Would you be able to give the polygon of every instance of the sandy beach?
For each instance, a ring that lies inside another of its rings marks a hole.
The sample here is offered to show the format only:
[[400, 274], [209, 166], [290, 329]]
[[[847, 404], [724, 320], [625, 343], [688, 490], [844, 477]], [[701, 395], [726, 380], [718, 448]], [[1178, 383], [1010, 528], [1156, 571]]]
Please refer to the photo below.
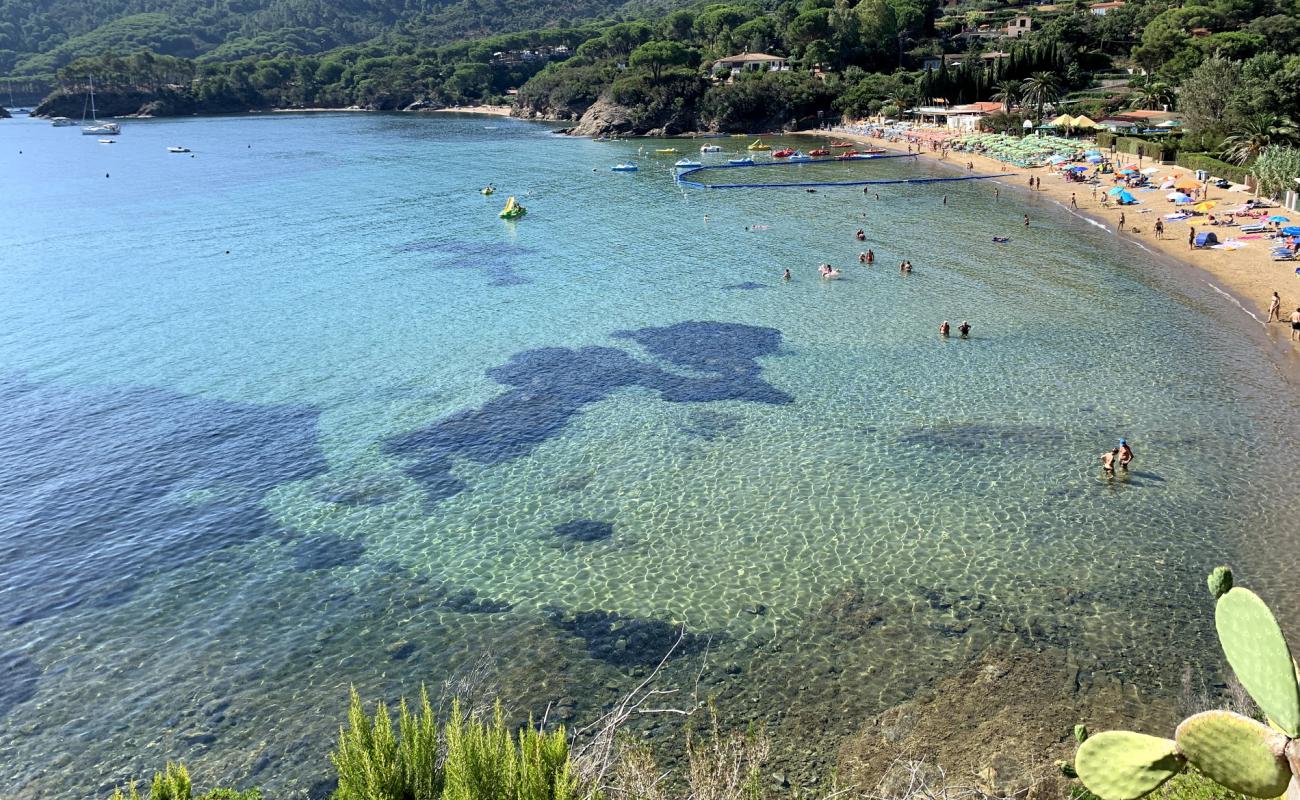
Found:
[[449, 107], [437, 109], [430, 109], [428, 113], [457, 113], [474, 114], [494, 116], [510, 116], [512, 110], [512, 106], [496, 105], [477, 105], [475, 106], [463, 106]]
[[[1289, 314], [1300, 305], [1300, 276], [1295, 273], [1300, 262], [1277, 262], [1270, 260], [1270, 243], [1264, 239], [1248, 239], [1244, 248], [1236, 250], [1192, 249], [1188, 244], [1188, 222], [1165, 221], [1164, 239], [1155, 238], [1154, 221], [1175, 208], [1160, 192], [1144, 193], [1140, 205], [1102, 207], [1100, 200], [1110, 184], [1098, 185], [1094, 198], [1093, 185], [1071, 182], [1046, 167], [1030, 168], [1015, 167], [981, 155], [952, 151], [945, 160], [939, 152], [930, 152], [927, 144], [920, 156], [964, 170], [966, 162], [972, 162], [976, 173], [1016, 172], [1015, 176], [995, 180], [999, 183], [1029, 191], [1029, 176], [1041, 178], [1041, 189], [1032, 190], [1057, 203], [1064, 210], [1095, 221], [1146, 248], [1203, 271], [1213, 285], [1235, 298], [1246, 311], [1263, 325], [1273, 290], [1280, 293], [1283, 322], [1266, 325], [1271, 338], [1286, 343], [1290, 337]], [[833, 136], [900, 152], [900, 143], [836, 129]], [[1245, 192], [1229, 192], [1211, 187], [1208, 199], [1218, 200], [1224, 209], [1238, 206], [1251, 196]], [[1200, 231], [1215, 231], [1222, 240], [1242, 237], [1236, 227], [1208, 226], [1204, 215], [1189, 220]], [[1159, 178], [1194, 176], [1189, 169], [1160, 165]], [[1300, 364], [1300, 344], [1290, 359], [1293, 370]], [[1125, 231], [1117, 232], [1121, 212], [1125, 215]], [[1300, 221], [1300, 216], [1282, 209], [1276, 212]], [[1078, 208], [1069, 207], [1072, 193]], [[824, 137], [826, 132], [807, 132]]]

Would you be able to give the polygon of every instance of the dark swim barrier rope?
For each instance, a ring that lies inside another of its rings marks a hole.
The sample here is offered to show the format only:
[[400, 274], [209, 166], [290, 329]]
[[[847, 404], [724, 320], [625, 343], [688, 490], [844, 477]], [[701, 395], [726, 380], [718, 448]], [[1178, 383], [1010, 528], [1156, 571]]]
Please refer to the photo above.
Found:
[[843, 163], [851, 161], [865, 161], [889, 158], [916, 158], [918, 154], [890, 154], [886, 155], [873, 155], [866, 158], [841, 159], [835, 158], [789, 162], [767, 162], [751, 164], [724, 164], [695, 167], [681, 172], [674, 177], [676, 181], [685, 186], [708, 189], [836, 187], [896, 184], [918, 184], [977, 180], [1011, 176], [1016, 173], [944, 177], [898, 179], [882, 179], [851, 181], [821, 181], [778, 183], [744, 183], [710, 184], [688, 179], [687, 177], [705, 171], [762, 167], [786, 167], [813, 164]]

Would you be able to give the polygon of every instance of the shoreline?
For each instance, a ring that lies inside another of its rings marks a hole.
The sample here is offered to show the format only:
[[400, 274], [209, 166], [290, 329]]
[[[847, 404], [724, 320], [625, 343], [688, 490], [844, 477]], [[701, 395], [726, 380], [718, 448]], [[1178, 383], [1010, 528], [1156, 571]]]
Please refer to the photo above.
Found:
[[421, 109], [425, 113], [456, 113], [503, 117], [511, 116], [514, 106], [490, 105], [478, 105], [476, 106], [460, 106], [435, 109]]
[[[1039, 189], [1029, 189], [1026, 182], [1007, 177], [989, 178], [993, 182], [1024, 194], [1024, 199], [1040, 198], [1051, 202], [1061, 211], [1111, 231], [1114, 235], [1165, 262], [1162, 267], [1190, 269], [1200, 281], [1244, 311], [1261, 329], [1270, 356], [1290, 384], [1300, 383], [1300, 348], [1290, 341], [1289, 313], [1300, 305], [1300, 275], [1293, 274], [1300, 262], [1276, 262], [1269, 259], [1268, 247], [1263, 240], [1252, 241], [1248, 247], [1235, 251], [1186, 248], [1187, 227], [1168, 222], [1164, 239], [1155, 239], [1151, 227], [1156, 217], [1140, 213], [1144, 207], [1161, 216], [1167, 210], [1163, 203], [1103, 207], [1092, 195], [1092, 184], [1067, 183], [1063, 177], [1043, 167], [1013, 167], [981, 154], [951, 151], [948, 159], [941, 158], [939, 153], [922, 150], [916, 154], [932, 163], [962, 172], [965, 162], [973, 162], [976, 173], [1000, 173], [1014, 170], [1017, 176], [1048, 177], [1048, 182]], [[799, 131], [795, 135], [838, 138], [901, 153], [895, 141], [837, 129], [833, 131]], [[1271, 291], [1278, 291], [1282, 301], [1282, 323], [1264, 323]], [[1189, 176], [1194, 172], [1181, 167], [1160, 165], [1162, 175]], [[1139, 233], [1117, 231], [1119, 215], [1127, 212], [1126, 224], [1131, 231], [1137, 222]], [[1203, 226], [1197, 230], [1215, 231], [1224, 239], [1238, 229]], [[1222, 201], [1230, 196], [1225, 190], [1211, 190], [1209, 198]], [[1071, 193], [1075, 195], [1077, 207], [1070, 208]], [[1242, 192], [1240, 203], [1250, 196]], [[1274, 210], [1287, 215], [1285, 208]]]

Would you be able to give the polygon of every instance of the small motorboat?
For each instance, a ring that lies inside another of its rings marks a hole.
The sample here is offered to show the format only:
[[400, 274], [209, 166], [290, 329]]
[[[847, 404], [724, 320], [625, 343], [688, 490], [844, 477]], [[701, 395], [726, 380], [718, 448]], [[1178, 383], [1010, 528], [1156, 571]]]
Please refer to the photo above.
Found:
[[772, 150], [770, 146], [761, 141], [763, 140], [759, 139], [748, 145], [747, 149], [751, 151], [765, 151]]
[[675, 162], [674, 166], [678, 169], [692, 169], [702, 167], [702, 163], [698, 161], [694, 161], [687, 158], [682, 158]]
[[851, 148], [854, 146], [852, 142], [837, 141], [833, 141], [829, 144], [831, 148]]
[[813, 161], [811, 157], [798, 151], [796, 151], [789, 156], [789, 162], [806, 162]]
[[992, 237], [992, 242], [1003, 244], [1007, 243], [1011, 240], [1009, 237], [996, 236]]
[[743, 157], [745, 158], [730, 159], [727, 163], [731, 166], [753, 166], [755, 162], [752, 157]]
[[109, 138], [101, 138], [96, 141], [102, 144], [112, 144], [116, 142], [116, 140]]
[[788, 158], [794, 155], [796, 151], [789, 148], [786, 148], [772, 152], [773, 158]]
[[661, 148], [654, 151], [658, 154], [676, 154], [680, 152], [677, 148]]
[[809, 151], [808, 155], [814, 157], [823, 157], [831, 155], [831, 150], [824, 148], [817, 148]]
[[170, 146], [166, 148], [168, 153], [187, 153], [191, 152], [190, 148], [185, 147], [181, 146]]
[[862, 154], [871, 155], [882, 155], [887, 152], [885, 149], [877, 147], [870, 147], [860, 151]]
[[722, 147], [717, 145], [703, 145], [700, 149], [700, 153], [714, 153], [722, 151]]
[[634, 172], [638, 170], [638, 168], [636, 164], [628, 162], [622, 162], [611, 167], [611, 170], [617, 172]]
[[508, 220], [517, 219], [527, 213], [525, 208], [517, 202], [515, 196], [510, 196], [506, 205], [499, 214], [499, 218]]
[[51, 119], [52, 126], [57, 127], [67, 127], [76, 125], [75, 121], [70, 118], [58, 116]]
[[850, 160], [855, 159], [859, 155], [858, 151], [854, 150], [849, 150], [839, 155], [835, 156], [836, 160]]

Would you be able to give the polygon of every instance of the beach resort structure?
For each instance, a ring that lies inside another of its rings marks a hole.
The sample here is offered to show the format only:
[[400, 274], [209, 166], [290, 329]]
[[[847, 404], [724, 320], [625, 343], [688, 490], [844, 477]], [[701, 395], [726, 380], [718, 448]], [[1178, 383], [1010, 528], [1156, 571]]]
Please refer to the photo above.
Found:
[[720, 59], [713, 64], [713, 71], [715, 75], [727, 74], [734, 76], [746, 72], [775, 71], [785, 71], [789, 69], [787, 60], [783, 57], [760, 53], [746, 53]]
[[1100, 16], [1104, 16], [1111, 11], [1113, 11], [1125, 5], [1124, 0], [1109, 0], [1106, 2], [1100, 2], [1089, 5], [1089, 12], [1094, 15]]
[[948, 107], [936, 106], [923, 106], [907, 110], [903, 113], [917, 123], [933, 125], [956, 131], [972, 131], [977, 128], [979, 120], [1002, 109], [1002, 104], [995, 102], [977, 102], [973, 103]]

